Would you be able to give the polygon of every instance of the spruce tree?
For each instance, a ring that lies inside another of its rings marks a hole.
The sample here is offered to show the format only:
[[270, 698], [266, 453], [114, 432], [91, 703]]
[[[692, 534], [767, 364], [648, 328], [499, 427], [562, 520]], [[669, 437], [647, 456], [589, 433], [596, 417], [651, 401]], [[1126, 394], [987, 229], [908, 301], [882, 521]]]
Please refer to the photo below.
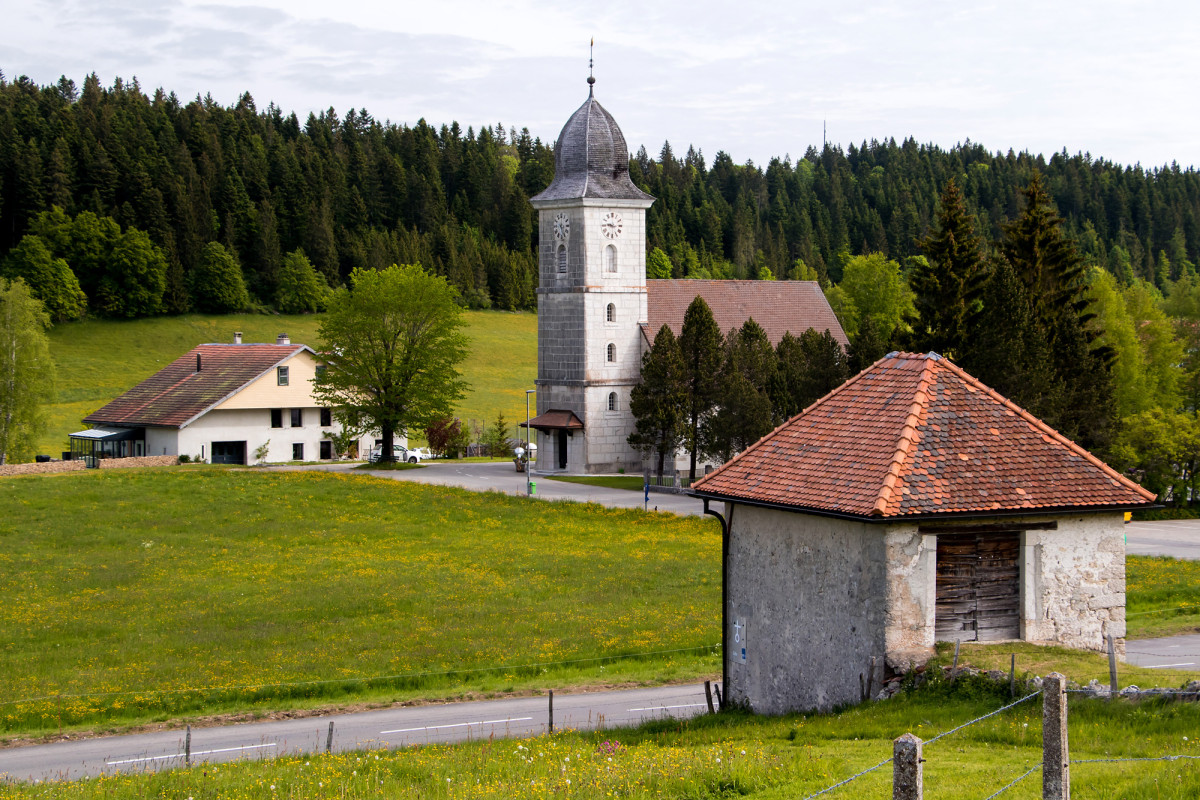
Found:
[[1063, 219], [1058, 215], [1038, 173], [1034, 173], [1024, 193], [1025, 205], [1016, 219], [1005, 227], [1005, 238], [1000, 247], [1004, 256], [1025, 288], [1036, 324], [1048, 335], [1057, 402], [1049, 411], [1047, 421], [1089, 449], [1102, 452], [1111, 441], [1117, 424], [1111, 369], [1116, 354], [1110, 348], [1097, 346], [1096, 341], [1102, 332], [1090, 310], [1084, 278], [1085, 264], [1074, 243], [1063, 231]]
[[628, 443], [646, 456], [656, 454], [656, 475], [662, 476], [667, 456], [674, 457], [685, 432], [687, 396], [683, 353], [676, 338], [668, 325], [664, 324], [656, 335], [651, 348], [643, 355], [640, 380], [631, 393], [630, 410], [635, 419], [635, 430], [628, 438]]
[[717, 404], [718, 375], [722, 359], [722, 336], [709, 307], [702, 297], [697, 296], [686, 310], [679, 340], [684, 362], [686, 424], [683, 443], [690, 455], [689, 478], [695, 480], [697, 455], [701, 451], [702, 424]]
[[738, 329], [731, 330], [726, 339], [723, 362], [718, 382], [717, 406], [715, 412], [707, 417], [702, 427], [703, 452], [717, 460], [726, 461], [758, 440], [773, 428], [774, 420], [770, 389], [776, 381], [776, 357], [766, 333], [754, 319], [750, 318]]
[[888, 335], [870, 316], [862, 320], [855, 335], [851, 339], [848, 355], [848, 365], [850, 374], [854, 375], [870, 366], [889, 352], [891, 348]]
[[787, 332], [776, 347], [777, 371], [772, 393], [776, 421], [780, 422], [790, 418], [844, 382], [849, 374], [848, 356], [828, 330], [820, 334], [810, 327], [798, 338]]
[[965, 351], [969, 315], [976, 312], [985, 272], [982, 240], [976, 235], [973, 222], [956, 182], [952, 178], [944, 188], [938, 213], [938, 230], [917, 243], [926, 256], [926, 260], [913, 259], [914, 266], [907, 279], [916, 296], [914, 302], [918, 317], [908, 338], [907, 347], [919, 352], [935, 351], [953, 359]]

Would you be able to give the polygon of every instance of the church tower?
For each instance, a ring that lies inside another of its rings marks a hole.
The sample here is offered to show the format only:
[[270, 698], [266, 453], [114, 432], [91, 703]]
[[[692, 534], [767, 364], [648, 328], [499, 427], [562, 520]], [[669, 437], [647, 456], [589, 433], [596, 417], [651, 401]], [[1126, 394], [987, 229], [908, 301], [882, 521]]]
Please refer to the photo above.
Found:
[[593, 97], [594, 78], [589, 76], [589, 97], [564, 125], [555, 147], [555, 176], [548, 188], [530, 200], [539, 215], [539, 247], [537, 416], [529, 425], [537, 431], [537, 471], [579, 474], [641, 471], [642, 456], [626, 443], [635, 423], [629, 410], [630, 392], [639, 379], [647, 310], [645, 263], [646, 243], [645, 214], [655, 199], [635, 186], [629, 176], [629, 154], [625, 139], [615, 120]]

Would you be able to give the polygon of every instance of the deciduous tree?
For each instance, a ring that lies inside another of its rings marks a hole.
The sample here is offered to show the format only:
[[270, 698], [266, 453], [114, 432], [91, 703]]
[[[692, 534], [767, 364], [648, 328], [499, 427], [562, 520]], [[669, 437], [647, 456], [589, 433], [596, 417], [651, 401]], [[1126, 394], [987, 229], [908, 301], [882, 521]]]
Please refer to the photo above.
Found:
[[46, 426], [44, 405], [54, 399], [55, 368], [51, 358], [46, 334], [50, 321], [42, 303], [36, 299], [22, 280], [10, 281], [0, 277], [0, 464], [28, 460], [33, 453], [34, 443]]
[[341, 423], [363, 429], [379, 429], [383, 440], [382, 459], [392, 459], [395, 432], [424, 428], [436, 419], [450, 416], [454, 405], [463, 395], [465, 384], [457, 367], [467, 355], [468, 340], [462, 330], [465, 324], [457, 292], [443, 277], [430, 275], [417, 265], [402, 265], [380, 270], [355, 270], [351, 275], [351, 287], [335, 290], [319, 330], [321, 346], [328, 360], [327, 368], [314, 381], [314, 394], [320, 404], [332, 407]]

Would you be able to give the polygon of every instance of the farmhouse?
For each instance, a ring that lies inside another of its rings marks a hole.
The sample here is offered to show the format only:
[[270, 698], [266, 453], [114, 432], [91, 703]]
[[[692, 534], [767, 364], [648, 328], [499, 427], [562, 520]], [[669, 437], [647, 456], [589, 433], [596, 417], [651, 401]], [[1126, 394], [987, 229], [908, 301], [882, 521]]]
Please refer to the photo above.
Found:
[[704, 296], [723, 332], [740, 326], [752, 315], [776, 345], [786, 330], [798, 335], [809, 328], [829, 332], [845, 347], [847, 338], [816, 282], [788, 281], [646, 280], [646, 212], [655, 199], [636, 187], [629, 178], [629, 151], [618, 124], [589, 91], [589, 97], [564, 125], [555, 147], [555, 176], [550, 186], [530, 200], [539, 213], [539, 246], [537, 415], [529, 424], [537, 432], [537, 471], [574, 473], [641, 472], [643, 458], [626, 441], [635, 424], [629, 408], [630, 394], [639, 381], [642, 356], [664, 323], [678, 333], [687, 307], [696, 296]]
[[313, 460], [333, 458], [333, 443], [324, 435], [342, 430], [327, 408], [319, 407], [313, 398], [311, 383], [320, 364], [315, 352], [306, 345], [292, 344], [286, 335], [280, 335], [274, 344], [242, 343], [239, 332], [233, 344], [202, 344], [84, 419], [92, 428], [70, 435], [73, 458], [88, 459], [156, 455], [185, 455], [214, 463], [246, 464], [258, 461]]
[[693, 486], [705, 503], [722, 502], [725, 531], [725, 624], [727, 697], [765, 713], [828, 708], [861, 699], [871, 663], [901, 671], [932, 656], [935, 642], [1020, 640], [1101, 651], [1109, 635], [1123, 652], [1125, 630], [1124, 511], [1151, 505], [1156, 497], [937, 354], [890, 353]]

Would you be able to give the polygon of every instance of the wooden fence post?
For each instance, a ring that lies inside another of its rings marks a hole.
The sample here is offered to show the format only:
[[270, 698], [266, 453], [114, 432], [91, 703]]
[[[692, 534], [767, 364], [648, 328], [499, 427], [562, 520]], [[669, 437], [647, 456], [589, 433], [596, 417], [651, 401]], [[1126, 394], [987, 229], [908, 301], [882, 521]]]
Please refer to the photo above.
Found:
[[185, 766], [190, 766], [191, 760], [191, 730], [190, 725], [186, 726], [185, 743]]
[[1113, 636], [1111, 634], [1107, 636], [1107, 644], [1109, 664], [1110, 680], [1110, 699], [1115, 698], [1118, 694], [1119, 689], [1115, 648]]
[[893, 800], [923, 800], [923, 760], [922, 756], [923, 744], [921, 739], [909, 732], [894, 740], [893, 751]]
[[1053, 671], [1043, 681], [1043, 800], [1070, 800], [1069, 758], [1067, 716], [1066, 677]]
[[548, 730], [551, 735], [554, 731], [553, 698], [553, 689], [548, 690]]
[[328, 731], [326, 745], [326, 752], [331, 753], [333, 739], [334, 725], [334, 721], [330, 720], [328, 727]]
[[708, 711], [710, 714], [715, 713], [712, 692], [711, 681], [706, 679], [704, 686]]

